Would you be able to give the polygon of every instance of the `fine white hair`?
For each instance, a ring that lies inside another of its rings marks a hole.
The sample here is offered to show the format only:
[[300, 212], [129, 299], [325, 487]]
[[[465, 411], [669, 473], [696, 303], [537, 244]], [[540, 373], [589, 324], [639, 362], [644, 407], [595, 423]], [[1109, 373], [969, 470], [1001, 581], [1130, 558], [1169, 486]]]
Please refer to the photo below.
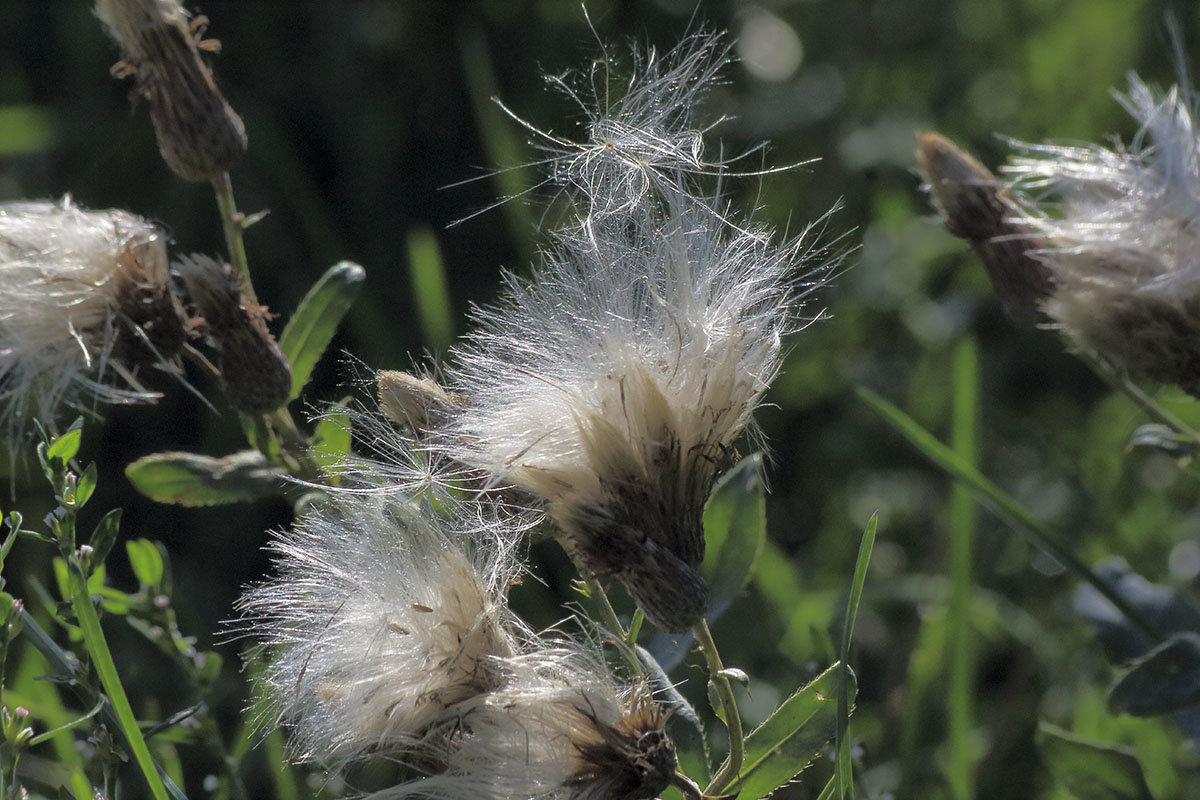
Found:
[[1042, 256], [1053, 271], [1057, 287], [1045, 304], [1046, 311], [1078, 346], [1099, 354], [1142, 376], [1179, 385], [1194, 394], [1200, 390], [1200, 353], [1195, 344], [1200, 336], [1200, 185], [1200, 142], [1197, 138], [1194, 100], [1186, 88], [1174, 87], [1165, 92], [1154, 91], [1131, 72], [1128, 92], [1113, 95], [1141, 126], [1128, 145], [1017, 145], [1025, 155], [1015, 159], [1009, 168], [1023, 216], [1018, 221], [1033, 230], [1043, 244]]
[[51, 426], [66, 406], [88, 414], [101, 404], [147, 402], [160, 396], [148, 390], [136, 379], [136, 361], [151, 361], [167, 367], [184, 340], [180, 312], [169, 282], [165, 237], [159, 229], [142, 218], [121, 210], [85, 211], [66, 198], [61, 201], [0, 203], [0, 421], [10, 433], [21, 431], [32, 416]]

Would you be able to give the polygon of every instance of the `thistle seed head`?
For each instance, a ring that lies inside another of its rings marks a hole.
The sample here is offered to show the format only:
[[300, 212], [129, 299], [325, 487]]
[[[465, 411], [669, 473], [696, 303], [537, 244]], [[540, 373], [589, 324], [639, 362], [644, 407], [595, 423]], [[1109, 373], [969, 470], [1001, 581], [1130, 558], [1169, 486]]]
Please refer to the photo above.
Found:
[[147, 99], [160, 152], [170, 169], [185, 180], [207, 181], [229, 171], [246, 149], [247, 143], [243, 122], [224, 99], [200, 53], [197, 23], [203, 23], [203, 17], [190, 21], [179, 0], [96, 0], [96, 13], [120, 47], [123, 61], [114, 68], [114, 74], [134, 76], [137, 94]]
[[514, 655], [523, 630], [506, 608], [505, 592], [519, 570], [496, 520], [486, 519], [478, 507], [441, 500], [436, 507], [426, 499], [378, 493], [338, 494], [300, 519], [291, 532], [278, 535], [270, 546], [275, 558], [276, 577], [246, 593], [239, 605], [245, 617], [238, 630], [263, 640], [268, 661], [263, 688], [267, 707], [262, 722], [292, 727], [290, 747], [297, 759], [343, 763], [375, 751], [421, 762], [439, 761], [462, 716], [507, 682], [506, 660]]
[[1016, 321], [1033, 324], [1041, 317], [1039, 305], [1052, 291], [1054, 282], [1051, 270], [1040, 256], [1042, 244], [1031, 228], [1013, 221], [1018, 209], [1002, 182], [970, 155], [937, 133], [918, 134], [917, 165], [933, 203], [950, 233], [969, 242], [982, 260], [994, 290], [1006, 312]]
[[1009, 170], [1020, 212], [1015, 222], [1033, 231], [1042, 243], [1041, 257], [1053, 271], [1057, 286], [1044, 307], [1076, 346], [1101, 354], [1134, 374], [1179, 386], [1200, 397], [1200, 201], [1200, 145], [1195, 126], [1196, 114], [1192, 98], [1177, 86], [1164, 93], [1153, 91], [1131, 73], [1128, 92], [1115, 97], [1141, 126], [1129, 145], [1100, 146], [1016, 145], [1024, 155], [1013, 160]]
[[33, 416], [51, 425], [64, 406], [91, 413], [99, 403], [148, 402], [159, 397], [142, 386], [135, 375], [142, 366], [158, 366], [174, 371], [186, 336], [182, 310], [169, 279], [165, 238], [161, 231], [145, 220], [121, 210], [85, 211], [66, 198], [59, 202], [25, 202], [0, 204], [0, 402], [3, 424], [14, 434]]
[[265, 310], [247, 302], [240, 285], [229, 266], [203, 255], [196, 254], [189, 257], [182, 257], [175, 262], [174, 269], [183, 281], [208, 336], [219, 351], [218, 363], [227, 397], [237, 410], [252, 415], [270, 412], [286, 403], [292, 388], [291, 367], [265, 323]]

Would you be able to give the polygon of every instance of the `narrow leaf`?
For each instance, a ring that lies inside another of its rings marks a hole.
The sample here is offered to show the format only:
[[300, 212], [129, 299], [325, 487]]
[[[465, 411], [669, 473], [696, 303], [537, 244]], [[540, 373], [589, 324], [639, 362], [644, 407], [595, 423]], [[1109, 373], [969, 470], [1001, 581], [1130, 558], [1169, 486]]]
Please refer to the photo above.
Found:
[[99, 565], [103, 564], [118, 536], [122, 512], [122, 508], [115, 508], [106, 513], [94, 529], [88, 543], [93, 549], [92, 563]]
[[79, 476], [77, 480], [74, 498], [74, 504], [76, 508], [82, 508], [88, 501], [94, 492], [97, 482], [97, 468], [95, 462], [89, 464]]
[[90, 597], [83, 575], [76, 569], [70, 569], [70, 581], [72, 592], [72, 605], [79, 623], [87, 649], [97, 674], [119, 721], [122, 732], [144, 776], [151, 793], [156, 800], [167, 800], [168, 794], [145, 742], [122, 685]]
[[877, 531], [878, 516], [876, 512], [869, 518], [861, 540], [845, 616], [840, 646], [840, 662], [842, 666], [838, 678], [836, 742], [837, 742], [836, 769], [839, 796], [845, 797], [849, 792], [852, 796], [853, 777], [847, 729], [851, 711], [853, 678], [848, 665], [848, 660], [853, 631], [865, 584], [867, 571]]
[[292, 366], [293, 386], [288, 400], [297, 398], [311, 374], [312, 370], [331, 340], [340, 322], [353, 303], [365, 279], [365, 271], [361, 266], [344, 260], [330, 268], [307, 293], [292, 316], [279, 339], [279, 347]]
[[1034, 544], [1051, 555], [1064, 567], [1078, 578], [1091, 585], [1156, 643], [1163, 638], [1161, 630], [1143, 614], [1131, 605], [1073, 554], [1049, 528], [1035, 518], [1017, 501], [989, 480], [973, 465], [964, 460], [892, 403], [868, 389], [859, 387], [858, 395], [923, 454], [951, 476], [969, 486], [993, 511]]
[[1040, 753], [1057, 781], [1079, 800], [1154, 800], [1145, 781], [1141, 765], [1128, 749], [1082, 739], [1060, 728], [1043, 722], [1039, 724], [1036, 740]]
[[429, 349], [438, 350], [449, 344], [453, 337], [452, 315], [443, 259], [434, 232], [425, 225], [410, 231], [407, 239], [411, 285], [424, 340]]
[[345, 460], [350, 451], [351, 443], [351, 433], [348, 413], [344, 407], [331, 407], [322, 417], [315, 429], [310, 444], [310, 452], [327, 474], [336, 475], [337, 469]]
[[807, 685], [788, 698], [766, 721], [747, 736], [739, 797], [749, 798], [765, 797], [794, 778], [819, 754], [821, 748], [836, 732], [838, 725], [838, 712], [835, 698], [843, 673], [848, 679], [847, 695], [852, 699], [856, 691], [853, 673], [836, 663]]
[[155, 453], [136, 460], [126, 467], [126, 475], [138, 491], [156, 501], [194, 507], [249, 501], [281, 494], [284, 483], [282, 470], [267, 465], [265, 457], [257, 451], [244, 451], [221, 458], [215, 458], [194, 453], [176, 452]]
[[126, 542], [126, 549], [132, 569], [140, 583], [149, 587], [155, 587], [161, 582], [164, 574], [164, 566], [161, 555], [154, 543], [146, 539], [137, 539]]
[[713, 491], [704, 511], [704, 530], [707, 555], [702, 569], [710, 590], [708, 618], [710, 622], [718, 617], [749, 582], [756, 562], [763, 551], [766, 534], [765, 495], [761, 477], [762, 455], [756, 453], [744, 459], [724, 476]]
[[1110, 709], [1115, 713], [1123, 712], [1137, 716], [1156, 716], [1170, 713], [1200, 704], [1200, 635], [1193, 633], [1181, 633], [1173, 636], [1166, 642], [1150, 651], [1134, 663], [1132, 667], [1111, 689], [1108, 700]]

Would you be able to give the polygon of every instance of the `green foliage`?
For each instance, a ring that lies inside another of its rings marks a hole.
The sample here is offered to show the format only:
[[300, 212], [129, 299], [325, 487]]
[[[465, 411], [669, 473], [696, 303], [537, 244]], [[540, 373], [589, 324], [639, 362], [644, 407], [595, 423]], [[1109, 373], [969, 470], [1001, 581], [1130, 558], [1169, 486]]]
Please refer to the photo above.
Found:
[[159, 502], [195, 507], [250, 501], [279, 495], [283, 492], [285, 475], [282, 469], [270, 465], [259, 451], [244, 451], [220, 458], [185, 452], [154, 453], [132, 462], [125, 469], [126, 476], [141, 493]]
[[1037, 737], [1039, 750], [1057, 780], [1078, 800], [1154, 800], [1146, 784], [1140, 764], [1131, 752], [1123, 748], [1084, 740], [1050, 724], [1042, 723], [1039, 727]]
[[292, 368], [292, 388], [288, 400], [298, 398], [314, 367], [324, 353], [344, 316], [349, 310], [365, 281], [366, 273], [362, 267], [349, 261], [343, 261], [329, 268], [304, 296], [279, 339], [279, 346]]

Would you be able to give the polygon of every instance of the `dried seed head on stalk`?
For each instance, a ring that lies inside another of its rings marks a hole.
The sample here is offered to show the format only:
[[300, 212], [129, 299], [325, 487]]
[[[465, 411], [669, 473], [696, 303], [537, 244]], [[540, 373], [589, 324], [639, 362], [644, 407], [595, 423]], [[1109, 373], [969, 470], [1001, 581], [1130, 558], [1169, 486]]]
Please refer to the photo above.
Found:
[[[588, 570], [622, 580], [653, 623], [670, 632], [684, 630], [702, 618], [708, 591], [698, 571], [703, 555], [702, 509], [714, 482], [779, 366], [783, 337], [797, 327], [799, 296], [820, 282], [832, 259], [814, 254], [805, 234], [776, 245], [762, 226], [734, 224], [723, 201], [696, 193], [689, 186], [695, 174], [723, 169], [700, 161], [695, 104], [728, 54], [717, 37], [693, 37], [662, 61], [651, 52], [619, 98], [589, 113], [589, 139], [550, 158], [551, 177], [570, 197], [575, 218], [555, 233], [530, 281], [509, 276], [507, 296], [498, 306], [475, 312], [476, 330], [458, 350], [447, 388], [462, 402], [436, 439], [452, 459], [541, 498]], [[804, 285], [805, 264], [814, 264]]]
[[60, 202], [0, 203], [0, 418], [10, 433], [21, 431], [32, 416], [52, 425], [63, 405], [89, 413], [100, 403], [129, 403], [153, 401], [158, 395], [145, 389], [135, 376], [140, 367], [152, 365], [177, 370], [177, 357], [186, 340], [182, 310], [169, 281], [165, 237], [158, 228], [141, 218], [121, 210], [85, 211], [66, 198]]
[[1054, 281], [1050, 269], [1041, 257], [1039, 240], [1031, 228], [1012, 219], [1019, 215], [1015, 204], [1003, 183], [975, 159], [938, 133], [918, 134], [917, 165], [932, 200], [949, 232], [968, 241], [982, 260], [997, 296], [1006, 312], [1016, 321], [1032, 324], [1041, 318], [1039, 305], [1053, 289]]
[[118, 76], [133, 75], [137, 92], [147, 100], [160, 152], [170, 169], [185, 180], [208, 181], [228, 172], [246, 149], [247, 143], [243, 122], [223, 97], [200, 53], [197, 26], [205, 21], [201, 18], [192, 21], [178, 0], [96, 0], [96, 13], [121, 48], [123, 61], [113, 70]]
[[172, 266], [185, 284], [189, 298], [195, 306], [205, 331], [219, 350], [219, 365], [226, 394], [235, 408], [248, 414], [264, 414], [282, 406], [287, 400], [292, 388], [291, 367], [265, 324], [265, 309], [248, 302], [237, 279], [229, 266], [204, 255], [195, 254], [177, 260]]
[[443, 773], [382, 791], [380, 798], [420, 797], [441, 800], [507, 800], [511, 798], [571, 798], [575, 800], [650, 800], [667, 788], [677, 767], [675, 745], [664, 730], [669, 714], [658, 705], [644, 683], [620, 688], [598, 653], [592, 653], [582, 642], [535, 640], [523, 654], [512, 659], [509, 684], [487, 696], [486, 701], [467, 710], [461, 720], [461, 731], [449, 752]]
[[1042, 256], [1054, 272], [1057, 286], [1044, 308], [1075, 344], [1120, 364], [1132, 374], [1176, 385], [1200, 398], [1200, 140], [1197, 135], [1195, 102], [1189, 91], [1175, 86], [1165, 93], [1153, 91], [1131, 73], [1128, 92], [1115, 97], [1141, 126], [1129, 145], [1115, 144], [1111, 149], [1097, 145], [1068, 146], [1016, 144], [1024, 155], [1014, 159], [1008, 170], [1021, 211], [1015, 222], [1034, 231], [1044, 245]]
[[272, 541], [276, 575], [241, 598], [240, 632], [265, 641], [267, 660], [263, 684], [267, 710], [264, 722], [291, 726], [290, 748], [297, 759], [342, 763], [378, 751], [420, 765], [438, 762], [462, 715], [506, 681], [504, 662], [515, 654], [521, 629], [506, 607], [506, 590], [519, 572], [500, 521], [487, 518], [486, 507], [441, 500], [436, 507], [426, 498], [367, 492], [338, 494], [302, 517], [291, 530]]

